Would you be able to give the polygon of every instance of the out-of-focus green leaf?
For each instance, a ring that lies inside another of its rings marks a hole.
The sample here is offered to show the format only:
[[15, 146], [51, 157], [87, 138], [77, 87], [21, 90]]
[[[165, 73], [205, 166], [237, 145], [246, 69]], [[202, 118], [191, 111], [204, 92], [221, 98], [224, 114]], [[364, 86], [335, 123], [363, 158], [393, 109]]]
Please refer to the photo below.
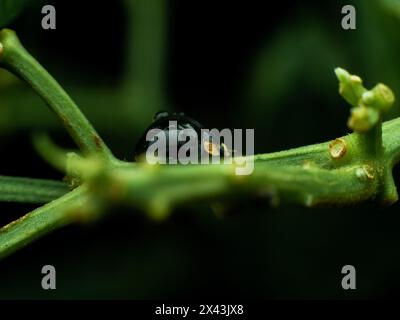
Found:
[[29, 0], [0, 0], [0, 28], [4, 27], [10, 22], [20, 13], [22, 9]]
[[380, 4], [391, 13], [397, 17], [400, 18], [400, 0], [379, 0]]

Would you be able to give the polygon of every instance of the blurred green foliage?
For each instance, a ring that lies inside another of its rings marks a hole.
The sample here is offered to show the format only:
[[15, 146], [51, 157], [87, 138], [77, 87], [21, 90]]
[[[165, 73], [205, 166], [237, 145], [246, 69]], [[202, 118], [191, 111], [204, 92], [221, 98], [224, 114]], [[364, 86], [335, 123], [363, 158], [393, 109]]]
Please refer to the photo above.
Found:
[[4, 27], [20, 13], [23, 8], [30, 0], [1, 0], [0, 3], [0, 28]]

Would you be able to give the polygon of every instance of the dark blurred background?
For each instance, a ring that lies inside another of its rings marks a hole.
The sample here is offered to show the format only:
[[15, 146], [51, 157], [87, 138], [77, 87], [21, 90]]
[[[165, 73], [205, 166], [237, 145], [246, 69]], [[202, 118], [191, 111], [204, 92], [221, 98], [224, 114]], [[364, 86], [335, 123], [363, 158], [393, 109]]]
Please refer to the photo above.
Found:
[[[383, 81], [400, 97], [400, 5], [398, 0], [342, 1], [294, 1], [258, 2], [158, 0], [136, 0], [97, 2], [72, 0], [46, 1], [34, 0], [10, 26], [17, 31], [24, 45], [69, 92], [118, 157], [133, 161], [133, 147], [157, 110], [184, 111], [210, 128], [255, 128], [256, 153], [269, 152], [324, 141], [346, 134], [349, 107], [339, 95], [333, 69], [339, 65], [362, 77], [367, 87]], [[218, 218], [207, 205], [177, 210], [166, 222], [154, 223], [141, 212], [125, 208], [114, 208], [110, 214], [95, 224], [70, 226], [53, 233], [0, 262], [0, 298], [132, 299], [218, 297], [253, 298], [383, 298], [395, 294], [400, 287], [400, 262], [399, 203], [385, 209], [369, 205], [336, 209], [310, 209], [285, 205], [275, 208], [250, 200], [231, 205], [228, 216]], [[9, 175], [61, 179], [62, 175], [49, 167], [33, 150], [30, 138], [33, 131], [47, 131], [60, 144], [66, 147], [73, 146], [62, 126], [30, 88], [6, 72], [0, 71], [0, 125], [1, 175]], [[0, 208], [0, 225], [6, 224], [35, 207], [1, 203]], [[57, 291], [41, 290], [41, 267], [47, 264], [55, 265], [57, 272]], [[57, 12], [57, 30], [41, 29], [41, 7], [45, 4], [55, 5]], [[341, 29], [341, 7], [353, 3], [357, 13], [357, 30]], [[357, 271], [357, 290], [341, 289], [342, 265], [353, 264]], [[389, 118], [400, 115], [400, 109], [397, 103]]]

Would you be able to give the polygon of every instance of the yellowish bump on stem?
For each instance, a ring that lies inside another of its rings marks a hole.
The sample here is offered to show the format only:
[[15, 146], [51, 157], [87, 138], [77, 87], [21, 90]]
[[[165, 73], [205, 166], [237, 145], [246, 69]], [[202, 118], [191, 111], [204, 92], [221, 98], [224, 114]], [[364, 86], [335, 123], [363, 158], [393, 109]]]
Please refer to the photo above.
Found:
[[329, 144], [329, 150], [330, 154], [333, 159], [339, 159], [343, 157], [347, 151], [346, 144], [345, 140], [341, 138], [337, 138]]
[[353, 83], [357, 83], [361, 84], [362, 82], [361, 78], [359, 76], [355, 75], [351, 75], [350, 78]]
[[367, 165], [364, 165], [363, 168], [367, 177], [372, 180], [375, 176], [374, 175], [374, 170], [371, 166]]
[[371, 166], [367, 165], [363, 165], [363, 166], [356, 169], [356, 175], [359, 179], [364, 180], [370, 180], [374, 179], [375, 175], [374, 174], [374, 170]]

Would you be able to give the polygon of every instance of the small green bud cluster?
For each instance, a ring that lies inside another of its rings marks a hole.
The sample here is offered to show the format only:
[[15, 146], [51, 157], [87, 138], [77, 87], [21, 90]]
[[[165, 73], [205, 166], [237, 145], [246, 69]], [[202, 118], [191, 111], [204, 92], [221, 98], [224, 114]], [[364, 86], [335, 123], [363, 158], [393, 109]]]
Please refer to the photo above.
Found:
[[385, 85], [380, 83], [370, 90], [368, 90], [363, 86], [361, 78], [354, 75], [350, 75], [345, 69], [337, 68], [334, 70], [339, 81], [339, 92], [346, 101], [354, 107], [351, 110], [351, 115], [348, 121], [348, 126], [356, 132], [366, 132], [376, 125], [381, 119], [382, 115], [390, 109], [395, 100], [393, 92]]

